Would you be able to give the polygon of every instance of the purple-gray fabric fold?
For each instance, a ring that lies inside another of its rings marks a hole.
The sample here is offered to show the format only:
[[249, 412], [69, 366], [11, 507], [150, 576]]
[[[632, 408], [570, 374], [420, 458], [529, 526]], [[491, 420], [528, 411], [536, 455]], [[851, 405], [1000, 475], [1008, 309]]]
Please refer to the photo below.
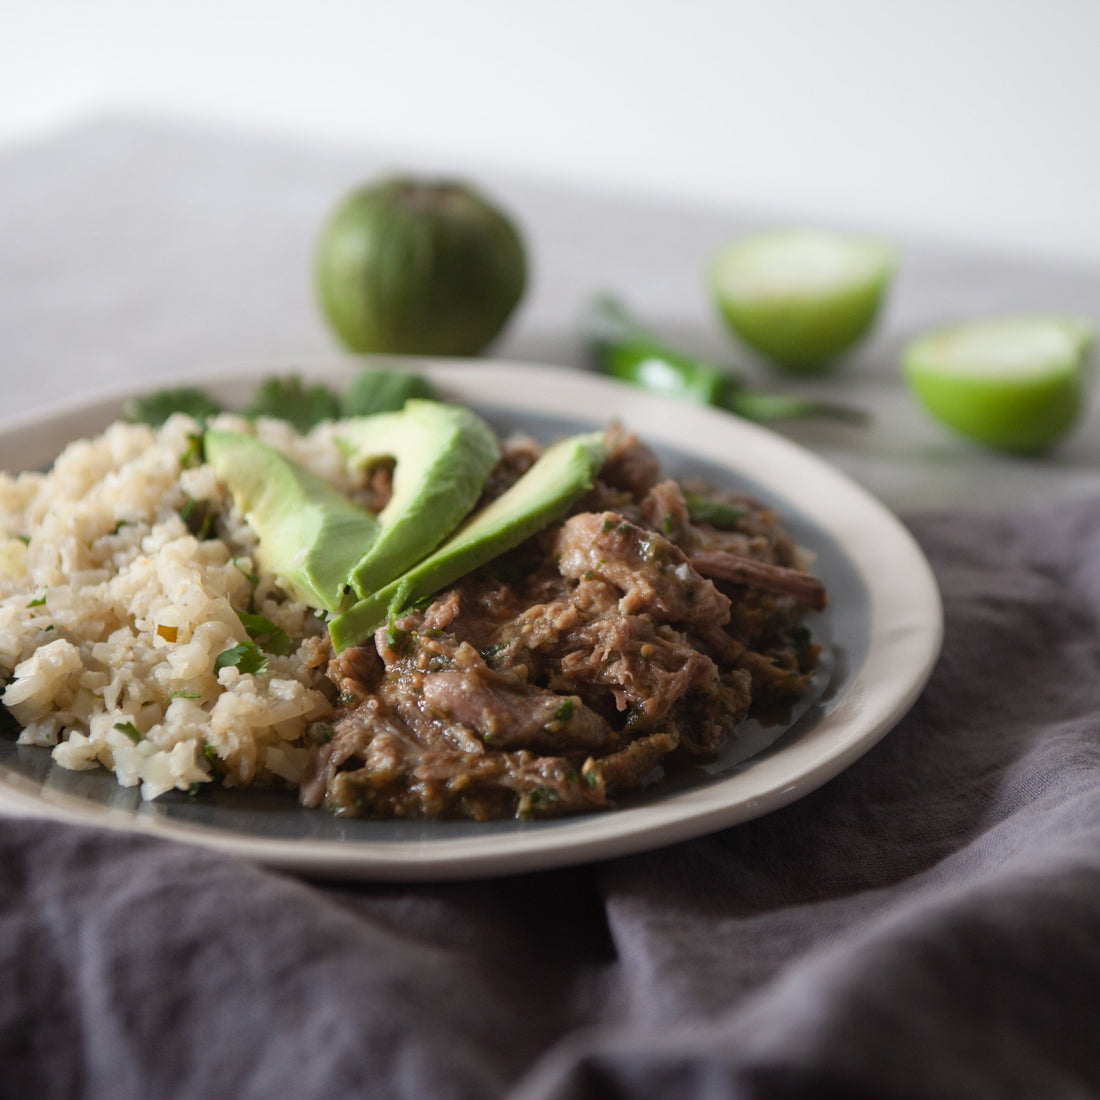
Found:
[[159, 1096], [598, 1097], [1090, 1097], [1100, 1093], [1096, 1040], [1100, 945], [1100, 498], [994, 520], [944, 514], [910, 520], [942, 585], [947, 618], [945, 654], [911, 714], [863, 759], [816, 793], [765, 818], [686, 844], [598, 865], [484, 882], [415, 886], [304, 882], [176, 844], [52, 824], [0, 822], [1, 1095]]

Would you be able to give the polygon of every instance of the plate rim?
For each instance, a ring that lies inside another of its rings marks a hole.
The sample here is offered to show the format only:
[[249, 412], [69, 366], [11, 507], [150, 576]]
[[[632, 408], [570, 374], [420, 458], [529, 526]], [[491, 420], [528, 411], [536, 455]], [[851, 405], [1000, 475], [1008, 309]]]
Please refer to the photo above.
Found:
[[[865, 488], [808, 449], [767, 428], [714, 409], [661, 398], [603, 376], [573, 368], [498, 359], [446, 359], [412, 356], [365, 356], [252, 361], [178, 373], [103, 388], [0, 420], [0, 458], [14, 447], [31, 456], [21, 470], [50, 461], [58, 448], [41, 443], [45, 432], [70, 440], [96, 434], [117, 418], [126, 399], [173, 386], [205, 387], [229, 402], [242, 401], [257, 381], [274, 373], [300, 373], [304, 380], [336, 384], [357, 367], [395, 365], [427, 374], [443, 391], [487, 411], [523, 410], [602, 422], [617, 418], [651, 442], [671, 446], [750, 478], [832, 538], [865, 587], [870, 614], [868, 652], [828, 714], [795, 740], [737, 774], [648, 805], [561, 819], [542, 832], [385, 841], [264, 837], [101, 805], [44, 787], [0, 765], [0, 815], [40, 817], [185, 841], [300, 875], [399, 881], [488, 877], [602, 860], [662, 847], [762, 816], [811, 793], [869, 751], [908, 711], [925, 686], [942, 648], [943, 605], [932, 569], [919, 545], [901, 521]], [[775, 472], [793, 463], [805, 483], [794, 485]], [[905, 584], [890, 584], [883, 563], [905, 570]], [[884, 694], [878, 675], [887, 670], [894, 676], [895, 690]], [[744, 456], [727, 453], [734, 444], [746, 446]], [[719, 795], [746, 789], [734, 802]]]

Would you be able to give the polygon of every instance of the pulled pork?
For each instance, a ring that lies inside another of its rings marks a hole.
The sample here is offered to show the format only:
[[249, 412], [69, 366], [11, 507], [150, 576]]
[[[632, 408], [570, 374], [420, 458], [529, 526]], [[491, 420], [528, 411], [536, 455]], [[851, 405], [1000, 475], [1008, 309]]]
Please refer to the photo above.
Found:
[[[372, 642], [334, 656], [328, 668], [341, 700], [331, 737], [316, 746], [302, 801], [345, 815], [382, 818], [542, 816], [607, 808], [616, 796], [650, 782], [666, 762], [712, 758], [750, 709], [790, 699], [805, 690], [820, 651], [800, 622], [803, 609], [825, 607], [825, 588], [800, 566], [800, 554], [771, 510], [751, 500], [661, 480], [658, 460], [635, 436], [613, 429], [608, 432], [608, 456], [597, 482], [567, 518], [380, 629]], [[502, 492], [535, 457], [530, 445], [508, 446], [486, 493]]]

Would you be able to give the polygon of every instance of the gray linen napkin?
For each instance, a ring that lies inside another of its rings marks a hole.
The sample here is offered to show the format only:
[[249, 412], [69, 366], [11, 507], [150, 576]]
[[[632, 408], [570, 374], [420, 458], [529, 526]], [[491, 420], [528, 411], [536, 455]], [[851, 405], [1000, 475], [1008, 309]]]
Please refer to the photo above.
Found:
[[1085, 1098], [1100, 1095], [1100, 641], [1100, 497], [999, 518], [940, 514], [910, 520], [942, 585], [947, 618], [945, 653], [914, 710], [874, 750], [826, 787], [777, 813], [697, 841], [598, 865], [486, 882], [412, 886], [306, 883], [172, 843], [43, 823], [0, 821], [0, 1095], [51, 1097], [513, 1097], [519, 1100], [589, 1097]]

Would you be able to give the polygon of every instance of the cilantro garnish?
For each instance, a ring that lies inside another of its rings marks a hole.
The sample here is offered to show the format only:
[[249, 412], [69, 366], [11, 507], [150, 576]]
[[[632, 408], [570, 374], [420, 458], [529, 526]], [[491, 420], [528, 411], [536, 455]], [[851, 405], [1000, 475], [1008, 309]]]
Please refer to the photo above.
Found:
[[269, 653], [280, 655], [288, 655], [292, 647], [291, 639], [285, 630], [263, 615], [246, 613], [237, 611], [237, 615], [252, 641], [256, 643]]
[[213, 533], [214, 523], [216, 516], [208, 512], [206, 504], [195, 500], [188, 495], [185, 495], [185, 504], [180, 510], [180, 517], [194, 536], [201, 541], [212, 537]]
[[143, 735], [132, 722], [122, 722], [114, 724], [114, 729], [120, 731], [134, 743], [136, 744], [143, 739]]
[[395, 370], [375, 370], [367, 369], [356, 375], [352, 380], [340, 403], [340, 414], [345, 417], [360, 416], [400, 410], [410, 398], [436, 400], [437, 396], [431, 384], [422, 376]]
[[253, 642], [248, 641], [229, 648], [220, 653], [216, 659], [214, 668], [216, 673], [227, 667], [236, 667], [243, 673], [260, 675], [265, 672], [268, 666], [268, 659], [260, 647]]
[[719, 528], [736, 526], [737, 522], [745, 516], [745, 509], [740, 507], [704, 497], [690, 492], [684, 494], [690, 519], [694, 522], [707, 524]]
[[288, 421], [300, 432], [306, 432], [323, 420], [338, 418], [341, 413], [339, 400], [335, 394], [326, 387], [320, 385], [305, 387], [298, 375], [268, 378], [256, 390], [246, 412], [249, 417], [266, 417]]
[[128, 421], [159, 427], [173, 414], [178, 412], [185, 413], [201, 421], [222, 412], [222, 406], [201, 390], [188, 387], [161, 390], [149, 395], [132, 399], [125, 404], [122, 417]]
[[166, 706], [173, 700], [178, 698], [189, 699], [196, 699], [201, 697], [199, 692], [184, 690], [179, 690], [170, 694], [165, 701]]
[[563, 722], [568, 722], [572, 717], [575, 707], [573, 699], [566, 699], [556, 710], [554, 714], [554, 719]]
[[237, 570], [254, 586], [258, 585], [259, 581], [259, 576], [238, 563], [242, 560], [239, 556], [232, 559], [232, 563]]

